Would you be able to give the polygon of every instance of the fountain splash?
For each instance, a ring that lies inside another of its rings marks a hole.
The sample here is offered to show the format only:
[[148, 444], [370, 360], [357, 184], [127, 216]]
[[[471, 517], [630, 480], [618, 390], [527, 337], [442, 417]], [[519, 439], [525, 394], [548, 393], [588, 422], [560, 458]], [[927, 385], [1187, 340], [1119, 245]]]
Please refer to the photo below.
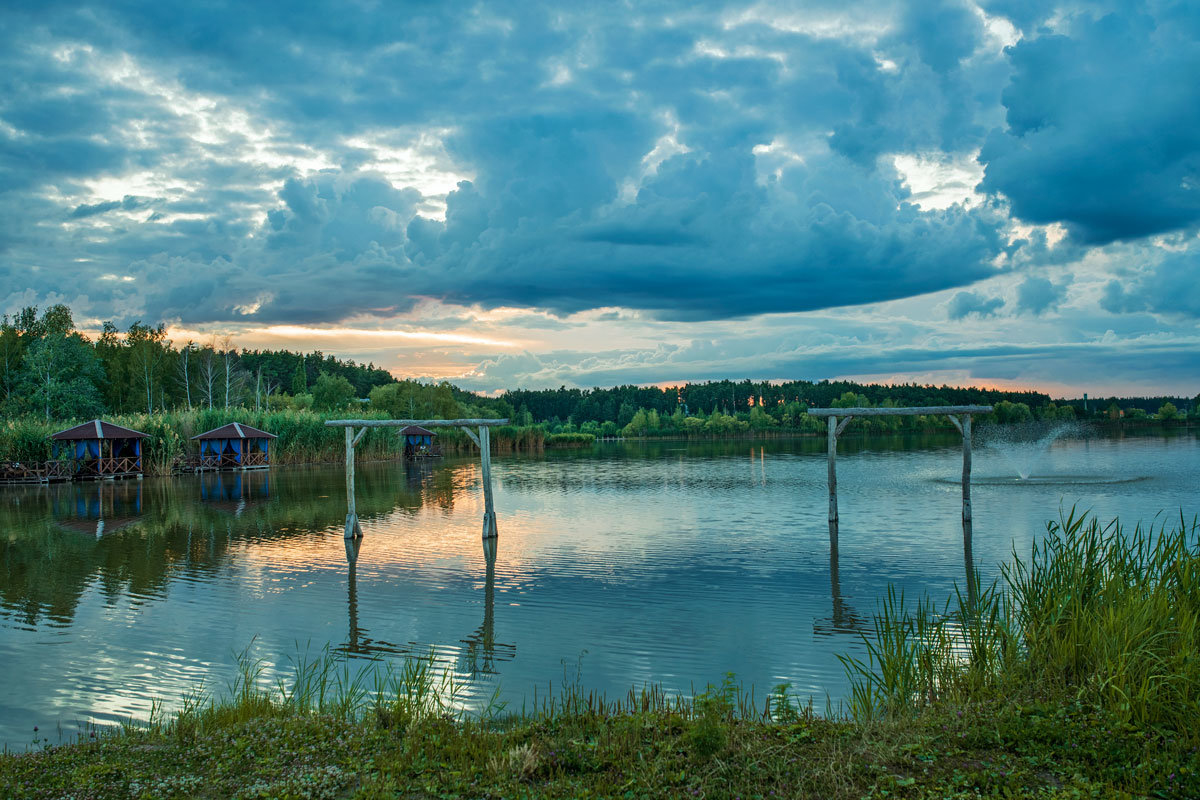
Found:
[[1063, 437], [1079, 437], [1088, 433], [1089, 427], [1077, 422], [1064, 422], [1042, 423], [1031, 422], [1014, 424], [988, 426], [980, 431], [980, 444], [1001, 454], [1020, 481], [1027, 481], [1034, 475], [1034, 471], [1049, 451], [1054, 442]]

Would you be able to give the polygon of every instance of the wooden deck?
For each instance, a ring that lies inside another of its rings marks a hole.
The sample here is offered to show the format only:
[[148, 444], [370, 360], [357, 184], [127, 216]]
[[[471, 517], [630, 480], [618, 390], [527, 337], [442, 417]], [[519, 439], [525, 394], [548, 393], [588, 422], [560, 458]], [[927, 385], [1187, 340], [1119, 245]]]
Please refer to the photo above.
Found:
[[270, 465], [266, 453], [260, 452], [242, 453], [240, 462], [236, 457], [227, 454], [217, 455], [204, 455], [194, 454], [177, 461], [173, 471], [188, 473], [199, 472], [232, 471], [267, 469]]
[[137, 457], [118, 457], [114, 458], [100, 458], [76, 461], [66, 460], [55, 460], [40, 462], [0, 462], [0, 483], [44, 483], [87, 480], [111, 480], [127, 478], [141, 478], [143, 474]]

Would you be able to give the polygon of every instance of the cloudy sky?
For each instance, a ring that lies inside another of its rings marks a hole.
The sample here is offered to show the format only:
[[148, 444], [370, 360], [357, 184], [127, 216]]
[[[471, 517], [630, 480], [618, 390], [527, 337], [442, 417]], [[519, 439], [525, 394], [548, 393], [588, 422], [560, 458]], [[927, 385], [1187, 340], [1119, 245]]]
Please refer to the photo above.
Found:
[[843, 377], [1038, 387], [1055, 395], [1200, 391], [1200, 5], [1194, 2], [1060, 3], [1025, 0], [618, 4], [301, 2], [75, 3], [43, 0], [0, 9], [0, 312], [56, 302], [70, 303], [79, 323], [166, 321], [176, 342], [230, 332], [243, 347], [315, 348], [376, 363], [401, 376], [447, 378], [472, 389], [663, 382], [728, 377], [762, 379]]

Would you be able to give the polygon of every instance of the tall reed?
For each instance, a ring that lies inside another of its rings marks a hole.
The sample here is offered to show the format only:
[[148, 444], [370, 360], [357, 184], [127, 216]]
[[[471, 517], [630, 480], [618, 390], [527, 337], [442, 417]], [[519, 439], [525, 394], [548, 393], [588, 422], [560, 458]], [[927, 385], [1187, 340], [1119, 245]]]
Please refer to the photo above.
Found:
[[928, 597], [915, 604], [891, 589], [874, 618], [873, 635], [864, 636], [867, 658], [841, 657], [852, 682], [850, 706], [856, 717], [897, 716], [943, 700], [962, 703], [1014, 692], [1083, 700], [1131, 723], [1162, 727], [1193, 738], [1200, 712], [1200, 524], [1180, 518], [1177, 524], [1124, 531], [1116, 519], [1107, 525], [1072, 510], [1058, 521], [1049, 523], [1044, 539], [1034, 543], [1028, 560], [1017, 556], [1002, 568], [1000, 580], [977, 594], [957, 592], [939, 609]]

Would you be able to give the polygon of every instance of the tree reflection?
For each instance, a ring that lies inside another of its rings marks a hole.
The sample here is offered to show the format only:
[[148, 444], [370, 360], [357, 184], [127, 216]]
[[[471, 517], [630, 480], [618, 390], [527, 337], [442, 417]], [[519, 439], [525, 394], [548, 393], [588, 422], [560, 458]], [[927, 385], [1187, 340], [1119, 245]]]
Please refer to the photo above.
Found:
[[[127, 593], [151, 598], [164, 595], [170, 582], [178, 577], [208, 577], [229, 566], [232, 550], [249, 541], [281, 541], [324, 536], [332, 520], [340, 520], [346, 511], [342, 473], [326, 468], [291, 468], [266, 471], [216, 473], [139, 481], [73, 483], [0, 487], [0, 606], [27, 625], [34, 626], [43, 618], [69, 623], [86, 588], [95, 583], [111, 604]], [[449, 509], [457, 486], [471, 480], [461, 466], [406, 465], [390, 462], [361, 465], [356, 493], [360, 516], [366, 522], [403, 508], [415, 511], [430, 504]]]

